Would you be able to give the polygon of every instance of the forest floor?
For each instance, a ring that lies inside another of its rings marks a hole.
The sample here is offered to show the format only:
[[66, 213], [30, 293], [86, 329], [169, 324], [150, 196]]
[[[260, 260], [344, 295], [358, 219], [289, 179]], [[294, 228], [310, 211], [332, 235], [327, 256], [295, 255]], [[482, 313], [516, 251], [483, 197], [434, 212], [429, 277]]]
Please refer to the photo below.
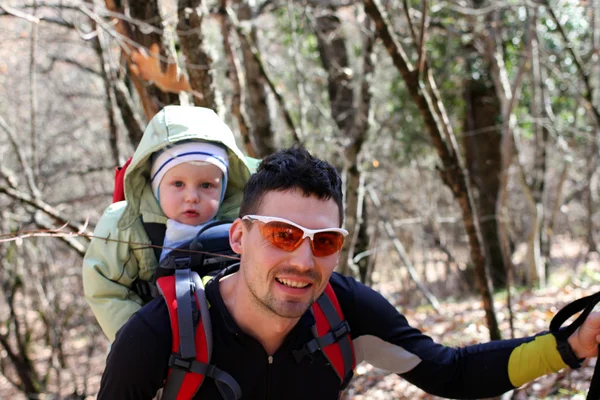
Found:
[[[452, 299], [440, 299], [440, 314], [436, 313], [430, 306], [410, 306], [421, 295], [413, 290], [399, 290], [398, 280], [382, 279], [373, 286], [398, 307], [412, 325], [420, 329], [439, 343], [454, 347], [488, 341], [488, 331], [485, 325], [485, 314], [478, 296], [457, 296]], [[586, 262], [565, 260], [563, 269], [553, 272], [547, 289], [511, 290], [515, 336], [519, 337], [531, 335], [547, 329], [554, 314], [564, 305], [578, 298], [600, 291], [600, 258], [596, 255]], [[356, 368], [355, 377], [341, 398], [347, 400], [439, 399], [425, 393], [394, 374], [390, 374], [366, 364], [361, 364]], [[596, 360], [591, 360], [578, 370], [565, 369], [558, 373], [545, 376], [503, 397], [503, 399], [584, 399]], [[91, 360], [90, 369], [86, 373], [84, 393], [92, 394], [86, 400], [95, 398], [103, 368], [106, 351], [102, 342]], [[506, 299], [506, 292], [495, 294], [495, 306], [503, 338], [510, 337]], [[0, 399], [20, 400], [25, 399], [0, 373]], [[40, 399], [54, 400], [63, 399], [82, 399], [63, 392], [60, 396], [54, 395], [40, 396]], [[82, 360], [88, 356], [83, 345], [80, 351], [73, 349], [67, 353]]]

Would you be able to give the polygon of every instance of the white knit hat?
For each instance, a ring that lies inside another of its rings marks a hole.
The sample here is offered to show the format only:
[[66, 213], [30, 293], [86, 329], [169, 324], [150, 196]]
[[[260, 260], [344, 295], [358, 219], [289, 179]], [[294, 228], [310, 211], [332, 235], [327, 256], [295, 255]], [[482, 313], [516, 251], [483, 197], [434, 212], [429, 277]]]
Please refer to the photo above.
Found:
[[218, 167], [224, 173], [223, 186], [223, 193], [224, 195], [226, 185], [229, 165], [227, 151], [218, 145], [207, 142], [195, 141], [191, 141], [180, 144], [176, 144], [161, 151], [156, 153], [152, 157], [152, 165], [150, 177], [151, 184], [154, 195], [160, 202], [159, 190], [159, 186], [166, 172], [172, 168], [182, 163], [198, 161], [212, 164]]

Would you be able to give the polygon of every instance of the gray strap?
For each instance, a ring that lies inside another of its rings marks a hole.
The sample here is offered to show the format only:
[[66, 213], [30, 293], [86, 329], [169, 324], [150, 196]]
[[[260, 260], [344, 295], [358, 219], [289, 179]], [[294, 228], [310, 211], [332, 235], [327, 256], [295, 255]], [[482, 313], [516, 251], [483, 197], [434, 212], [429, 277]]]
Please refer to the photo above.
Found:
[[[346, 321], [342, 322], [333, 304], [327, 295], [324, 292], [317, 301], [329, 323], [332, 328], [332, 335], [336, 341], [338, 341], [344, 362], [344, 373], [347, 374], [352, 369], [353, 359], [353, 352], [352, 345], [349, 338], [349, 326]], [[319, 337], [319, 343], [323, 349], [327, 344], [322, 344]], [[341, 380], [344, 381], [346, 377], [341, 375]]]
[[165, 385], [163, 389], [161, 400], [175, 400], [183, 383], [186, 374], [185, 370], [177, 368], [172, 368]]
[[200, 309], [200, 313], [201, 321], [203, 325], [206, 339], [208, 354], [208, 360], [211, 360], [212, 356], [213, 341], [212, 336], [212, 327], [208, 303], [202, 280], [197, 272], [191, 271], [191, 278], [194, 283], [195, 289], [195, 293], [199, 303]]
[[[229, 374], [213, 365], [200, 362], [196, 360], [188, 361], [173, 355], [170, 356], [169, 365], [172, 369], [171, 377], [175, 372], [182, 373], [184, 377], [186, 372], [204, 375], [206, 377], [214, 379], [217, 386], [223, 397], [227, 400], [237, 400], [241, 398], [242, 394], [241, 388], [235, 379]], [[167, 386], [169, 386], [171, 380], [170, 376]], [[167, 389], [165, 386], [165, 394]]]
[[175, 278], [177, 305], [178, 320], [180, 341], [179, 350], [180, 357], [186, 359], [195, 359], [196, 355], [194, 330], [192, 314], [191, 278], [189, 269], [175, 270]]

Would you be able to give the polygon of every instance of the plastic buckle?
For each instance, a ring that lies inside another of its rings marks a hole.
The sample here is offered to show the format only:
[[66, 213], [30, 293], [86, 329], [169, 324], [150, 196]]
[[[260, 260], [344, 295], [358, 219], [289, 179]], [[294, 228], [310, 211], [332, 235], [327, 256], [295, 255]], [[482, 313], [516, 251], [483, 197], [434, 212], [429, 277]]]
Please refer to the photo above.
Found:
[[181, 256], [177, 257], [174, 257], [175, 270], [176, 269], [182, 269], [191, 268], [191, 257], [189, 256]]
[[350, 333], [350, 327], [347, 321], [345, 320], [341, 322], [339, 326], [334, 329], [332, 329], [332, 333], [334, 337], [336, 342], [344, 336]]
[[184, 370], [190, 373], [194, 360], [190, 360], [182, 358], [175, 354], [171, 354], [168, 365], [172, 368], [176, 368]]

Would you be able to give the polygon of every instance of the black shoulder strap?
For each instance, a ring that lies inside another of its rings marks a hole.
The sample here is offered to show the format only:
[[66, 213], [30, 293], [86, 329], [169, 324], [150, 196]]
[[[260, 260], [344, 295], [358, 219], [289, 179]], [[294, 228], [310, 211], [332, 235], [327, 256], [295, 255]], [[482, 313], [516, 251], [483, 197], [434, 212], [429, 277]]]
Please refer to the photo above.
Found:
[[[153, 251], [155, 255], [157, 263], [159, 262], [165, 235], [166, 233], [166, 224], [145, 222], [141, 219], [144, 228], [153, 246]], [[152, 300], [158, 293], [154, 284], [138, 278], [133, 282], [131, 287], [133, 291], [137, 293], [142, 300], [144, 304]]]
[[[565, 362], [572, 368], [578, 368], [580, 365], [567, 341], [568, 337], [576, 331], [583, 323], [595, 306], [600, 300], [600, 292], [578, 299], [562, 308], [553, 318], [550, 325], [550, 332], [556, 337], [557, 343], [557, 348]], [[600, 400], [600, 363], [596, 363], [596, 365], [587, 396], [587, 400]], [[561, 328], [564, 323], [578, 312], [581, 312], [577, 319], [568, 326]]]
[[157, 262], [159, 262], [163, 244], [166, 232], [166, 224], [145, 222], [142, 220], [143, 225], [152, 245], [154, 246], [153, 249]]

